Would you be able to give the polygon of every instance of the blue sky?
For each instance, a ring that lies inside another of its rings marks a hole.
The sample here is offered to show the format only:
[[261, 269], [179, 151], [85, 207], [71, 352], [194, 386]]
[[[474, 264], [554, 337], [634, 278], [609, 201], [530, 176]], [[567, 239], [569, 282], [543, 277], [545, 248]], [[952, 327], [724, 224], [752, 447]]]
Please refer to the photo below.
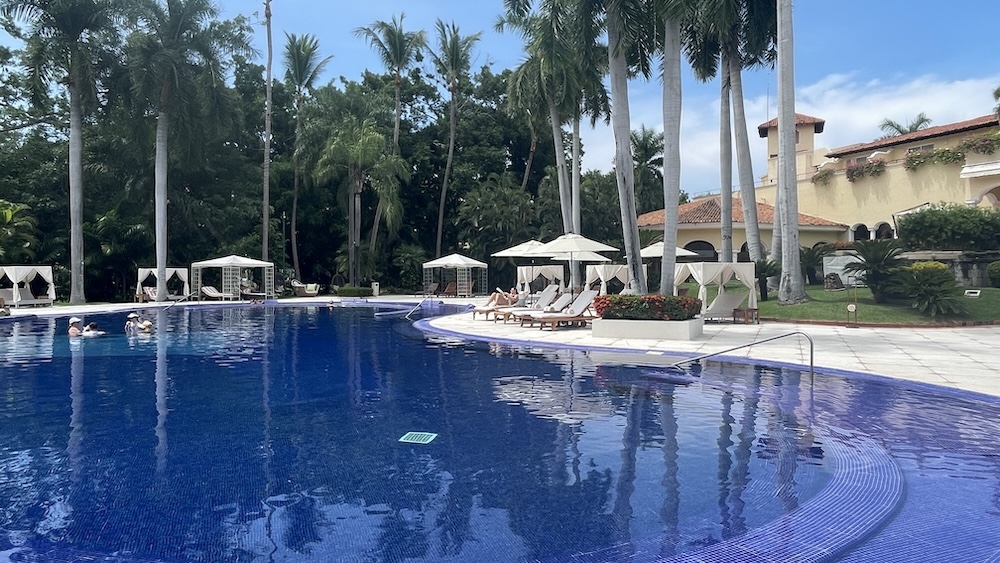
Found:
[[[968, 0], [946, 3], [924, 0], [842, 0], [834, 2], [806, 1], [794, 2], [796, 111], [826, 119], [826, 131], [817, 137], [817, 145], [834, 148], [879, 137], [878, 122], [887, 117], [904, 123], [924, 111], [936, 126], [988, 114], [995, 106], [991, 91], [1000, 84], [996, 34], [1000, 5], [993, 0]], [[322, 80], [358, 79], [365, 68], [381, 71], [383, 67], [366, 44], [352, 33], [355, 28], [405, 12], [406, 29], [426, 29], [432, 42], [436, 18], [457, 22], [463, 33], [482, 32], [483, 37], [476, 50], [474, 65], [492, 64], [496, 72], [517, 65], [522, 57], [520, 38], [512, 34], [502, 35], [493, 32], [493, 21], [502, 11], [502, 0], [367, 0], [353, 3], [336, 0], [272, 0], [276, 76], [281, 78], [280, 57], [285, 32], [317, 35], [323, 53], [334, 56]], [[692, 194], [719, 191], [718, 156], [718, 82], [698, 83], [689, 73], [685, 73], [682, 127], [682, 188]], [[744, 73], [744, 86], [756, 178], [765, 173], [765, 143], [756, 134], [756, 126], [776, 115], [775, 72], [765, 69]], [[661, 129], [660, 83], [634, 80], [630, 87], [632, 125]], [[585, 169], [611, 170], [613, 142], [609, 128], [601, 126], [584, 132]], [[219, 0], [225, 18], [243, 14], [255, 21], [255, 43], [263, 58], [266, 43], [261, 19], [263, 0]]]

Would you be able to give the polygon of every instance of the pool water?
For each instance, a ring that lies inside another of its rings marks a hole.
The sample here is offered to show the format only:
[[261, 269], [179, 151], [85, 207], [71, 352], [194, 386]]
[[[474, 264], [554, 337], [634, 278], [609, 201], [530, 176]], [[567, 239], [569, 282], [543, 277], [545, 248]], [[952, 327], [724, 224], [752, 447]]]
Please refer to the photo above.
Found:
[[[773, 553], [818, 551], [846, 561], [909, 561], [945, 554], [955, 561], [986, 560], [1000, 552], [1000, 463], [994, 443], [1000, 427], [998, 402], [970, 395], [954, 396], [879, 380], [819, 374], [814, 381], [795, 368], [710, 363], [680, 373], [645, 364], [646, 357], [499, 345], [424, 334], [396, 315], [377, 318], [371, 308], [284, 307], [180, 307], [152, 312], [158, 331], [140, 339], [117, 333], [124, 315], [93, 317], [111, 334], [91, 339], [65, 337], [65, 319], [25, 319], [0, 321], [0, 561], [405, 561], [653, 561], [759, 549]], [[398, 438], [411, 431], [437, 434], [429, 444], [400, 443]]]

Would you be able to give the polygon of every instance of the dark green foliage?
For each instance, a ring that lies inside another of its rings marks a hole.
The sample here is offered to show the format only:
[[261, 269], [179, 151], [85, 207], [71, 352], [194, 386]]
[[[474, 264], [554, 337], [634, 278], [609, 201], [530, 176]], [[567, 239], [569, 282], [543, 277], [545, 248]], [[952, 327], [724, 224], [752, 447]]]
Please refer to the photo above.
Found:
[[987, 272], [990, 282], [993, 287], [1000, 287], [1000, 261], [994, 261], [989, 264], [987, 268]]
[[684, 296], [642, 295], [607, 295], [595, 298], [594, 304], [595, 310], [600, 317], [607, 319], [663, 320], [687, 320], [693, 318], [701, 312], [702, 302], [696, 298]]
[[913, 250], [950, 250], [979, 251], [1000, 249], [1000, 211], [955, 204], [933, 206], [898, 218], [898, 236], [905, 248]]
[[765, 259], [760, 259], [755, 264], [755, 273], [757, 278], [760, 298], [763, 302], [768, 300], [768, 278], [779, 275], [781, 271], [779, 262]]
[[904, 262], [899, 256], [902, 252], [899, 242], [894, 239], [882, 239], [884, 240], [862, 241], [856, 242], [852, 254], [860, 260], [845, 265], [845, 271], [859, 273], [862, 281], [869, 287], [876, 303], [883, 303], [890, 297], [891, 278]]
[[894, 273], [889, 283], [892, 293], [900, 295], [912, 301], [912, 307], [918, 310], [925, 315], [932, 317], [939, 315], [963, 315], [967, 313], [960, 288], [954, 276], [947, 268], [927, 267], [919, 267], [919, 263], [913, 266], [902, 268]]
[[823, 258], [828, 255], [833, 251], [833, 246], [824, 244], [816, 247], [800, 247], [800, 261], [803, 272], [808, 284], [815, 285], [823, 283], [822, 277], [823, 265]]

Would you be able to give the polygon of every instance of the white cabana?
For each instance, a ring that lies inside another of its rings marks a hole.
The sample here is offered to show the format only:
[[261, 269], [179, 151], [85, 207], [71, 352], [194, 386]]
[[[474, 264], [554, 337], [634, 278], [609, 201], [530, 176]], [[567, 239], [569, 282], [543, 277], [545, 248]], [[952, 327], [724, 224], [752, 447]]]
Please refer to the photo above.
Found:
[[[183, 283], [184, 289], [184, 297], [191, 294], [188, 271], [187, 268], [181, 268], [171, 267], [166, 269], [166, 276], [168, 281], [175, 276]], [[136, 295], [143, 295], [143, 282], [151, 275], [156, 281], [157, 277], [157, 268], [138, 268], [137, 278]]]
[[[618, 279], [628, 289], [632, 280], [627, 265], [615, 264], [599, 264], [597, 265], [587, 265], [585, 287], [590, 288], [591, 284], [600, 280], [600, 295], [606, 295], [607, 291], [607, 283], [613, 279]], [[642, 266], [645, 276], [646, 266], [644, 263]]]
[[675, 268], [675, 280], [674, 295], [679, 286], [687, 280], [690, 275], [699, 285], [698, 298], [703, 302], [703, 311], [711, 306], [707, 301], [707, 286], [714, 284], [719, 286], [719, 295], [725, 293], [725, 284], [732, 279], [737, 279], [749, 289], [748, 308], [757, 308], [756, 279], [755, 264], [751, 262], [731, 263], [707, 262], [678, 263]]
[[[423, 263], [424, 281], [424, 287], [428, 287], [434, 280], [434, 269], [456, 270], [456, 282], [455, 295], [459, 297], [467, 297], [472, 296], [478, 283], [480, 292], [486, 292], [488, 280], [487, 276], [488, 270], [487, 264], [463, 255], [455, 253]], [[474, 269], [479, 269], [478, 276], [473, 273]]]
[[[0, 295], [6, 303], [15, 307], [26, 305], [51, 305], [55, 299], [55, 290], [51, 266], [31, 265], [11, 265], [7, 266], [0, 266], [0, 278], [7, 277], [13, 286], [9, 289], [0, 290]], [[41, 277], [47, 284], [46, 297], [33, 296], [28, 285], [37, 277]]]
[[233, 255], [224, 257], [192, 263], [191, 268], [191, 290], [199, 300], [201, 299], [202, 275], [202, 270], [206, 268], [222, 268], [221, 292], [228, 295], [241, 296], [241, 289], [242, 269], [263, 269], [263, 292], [268, 299], [275, 296], [274, 263]]
[[537, 266], [518, 266], [517, 271], [517, 281], [518, 291], [524, 293], [529, 291], [529, 285], [539, 277], [542, 277], [547, 280], [548, 284], [557, 283], [561, 290], [565, 289], [565, 282], [564, 269], [562, 265], [541, 265]]
[[[648, 246], [641, 249], [640, 254], [641, 258], [662, 258], [664, 248], [664, 244], [661, 240], [660, 242], [653, 243]], [[679, 247], [675, 247], [675, 257], [685, 257], [698, 256], [698, 253]]]

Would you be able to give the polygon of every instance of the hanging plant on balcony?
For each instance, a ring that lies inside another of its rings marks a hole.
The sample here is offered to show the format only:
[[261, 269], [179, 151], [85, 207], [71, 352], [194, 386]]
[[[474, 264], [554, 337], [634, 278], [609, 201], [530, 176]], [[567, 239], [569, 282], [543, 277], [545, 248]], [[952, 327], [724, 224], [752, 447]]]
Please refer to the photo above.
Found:
[[820, 184], [825, 186], [829, 184], [831, 180], [834, 175], [834, 170], [828, 168], [823, 170], [819, 171], [812, 177], [811, 181], [815, 184]]
[[865, 173], [864, 166], [860, 165], [853, 164], [846, 166], [845, 173], [846, 177], [849, 182], [854, 182], [859, 179], [863, 177]]
[[886, 165], [885, 161], [882, 159], [875, 159], [864, 164], [863, 167], [864, 173], [874, 178], [880, 176], [885, 171]]

